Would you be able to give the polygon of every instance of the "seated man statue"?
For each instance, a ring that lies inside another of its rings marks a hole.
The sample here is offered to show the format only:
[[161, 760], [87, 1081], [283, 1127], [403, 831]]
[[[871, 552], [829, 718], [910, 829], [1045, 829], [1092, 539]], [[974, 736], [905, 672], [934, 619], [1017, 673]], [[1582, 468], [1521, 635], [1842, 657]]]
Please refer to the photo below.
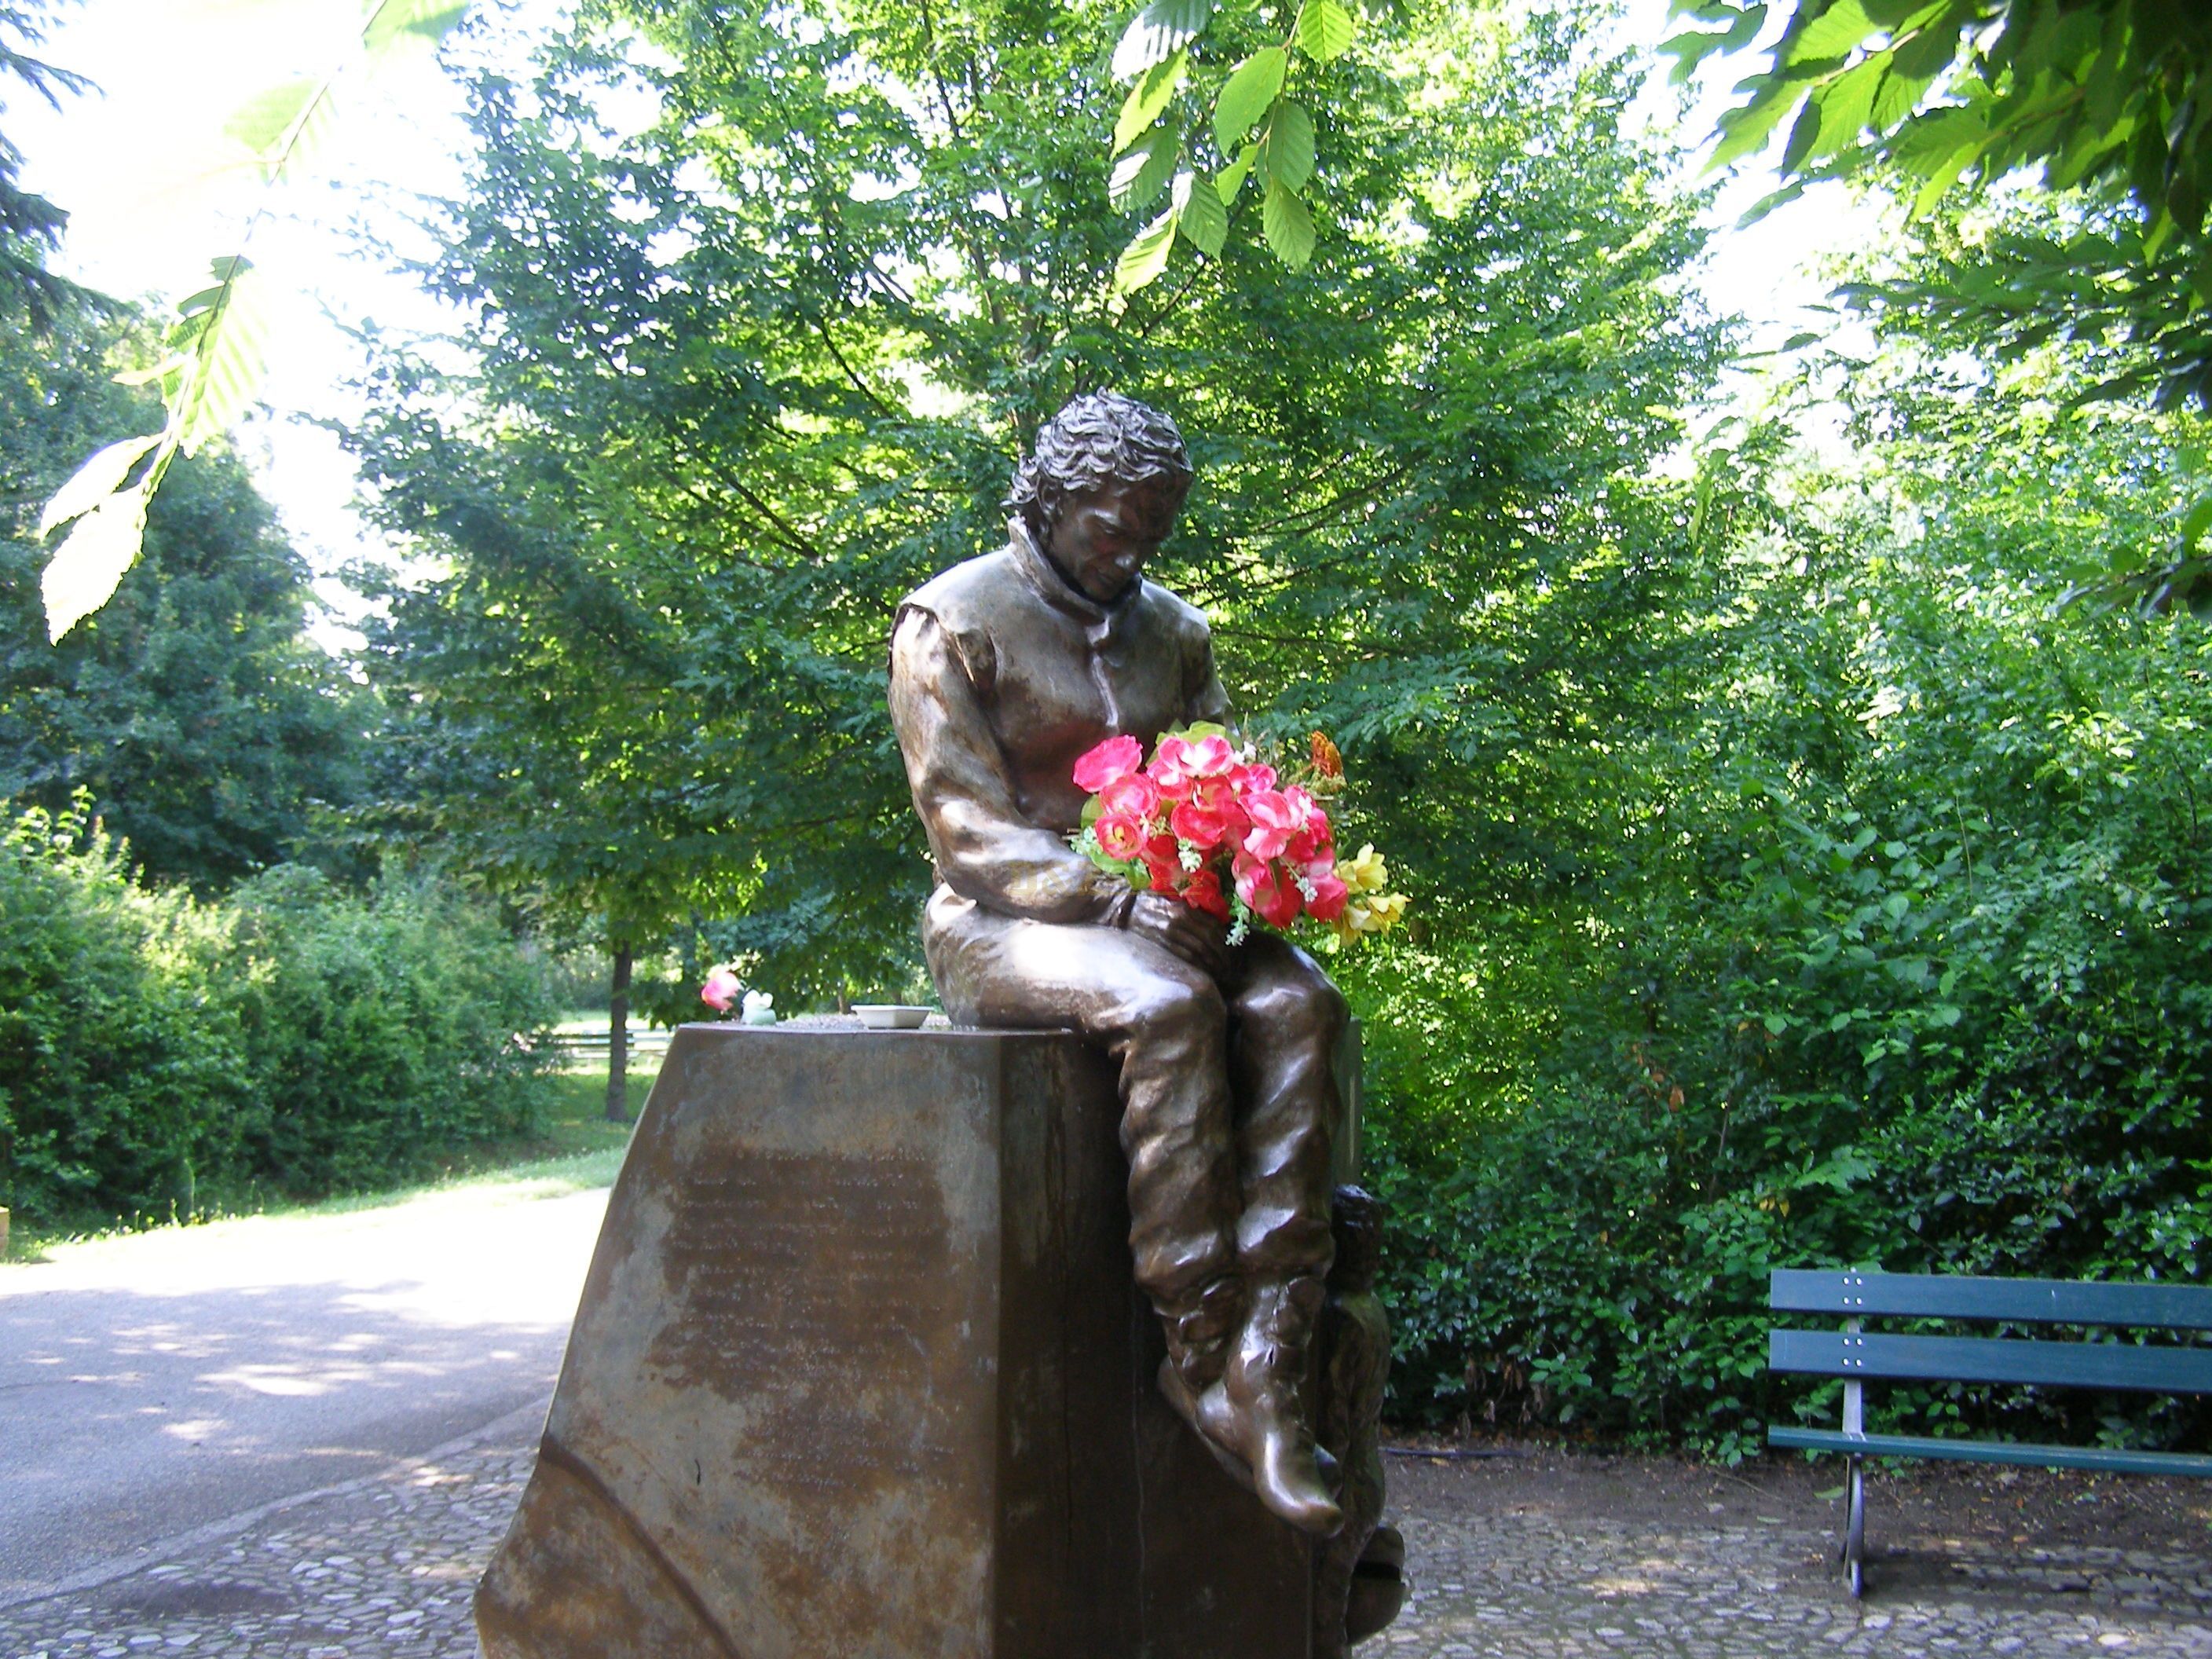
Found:
[[1086, 797], [1072, 775], [1077, 758], [1109, 736], [1128, 734], [1150, 748], [1168, 728], [1230, 718], [1202, 615], [1140, 574], [1172, 527], [1194, 477], [1180, 433], [1162, 413], [1111, 392], [1076, 398], [1044, 427], [1015, 477], [1009, 545], [940, 574], [903, 601], [891, 642], [890, 707], [939, 879], [922, 924], [927, 957], [945, 1007], [957, 1022], [986, 1027], [1074, 1027], [1103, 1046], [1118, 1067], [1135, 1277], [1164, 1321], [1167, 1353], [1158, 1382], [1171, 1404], [1286, 1522], [1316, 1536], [1335, 1533], [1345, 1519], [1318, 1462], [1306, 1379], [1331, 1260], [1332, 1142], [1343, 1112], [1331, 1060], [1347, 1020], [1344, 1001], [1311, 958], [1278, 935], [1255, 928], [1232, 946], [1223, 923], [1173, 896], [1133, 890], [1070, 847]]

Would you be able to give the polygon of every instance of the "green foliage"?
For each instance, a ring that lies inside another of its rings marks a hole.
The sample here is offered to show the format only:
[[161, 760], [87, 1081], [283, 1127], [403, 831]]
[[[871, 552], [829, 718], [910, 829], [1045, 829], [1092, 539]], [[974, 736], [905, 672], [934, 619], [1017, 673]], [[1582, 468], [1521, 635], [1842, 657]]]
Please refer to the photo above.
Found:
[[[79, 301], [80, 289], [46, 268], [45, 257], [57, 246], [68, 216], [53, 204], [19, 185], [22, 155], [3, 134], [0, 134], [0, 318], [12, 328], [19, 318], [36, 328], [44, 328], [59, 311]], [[58, 108], [62, 94], [82, 92], [88, 85], [82, 76], [30, 56], [27, 49], [40, 43], [53, 0], [12, 0], [0, 5], [0, 75], [13, 78]]]
[[[1123, 101], [1099, 72], [1112, 41], [1104, 18], [1073, 14], [1047, 38], [989, 5], [924, 19], [901, 7], [763, 23], [672, 3], [597, 9], [530, 84], [481, 87], [482, 171], [433, 276], [448, 298], [483, 311], [479, 369], [459, 378], [395, 355], [360, 445], [392, 525], [451, 561], [451, 574], [397, 595], [372, 665], [410, 754], [409, 805], [502, 883], [669, 926], [742, 921], [747, 975], [787, 1006], [907, 981], [927, 868], [881, 701], [884, 646], [897, 599], [933, 573], [1000, 543], [1002, 494], [1025, 437], [1073, 391], [1111, 383], [1170, 409], [1194, 448], [1200, 489], [1157, 574], [1212, 611], [1239, 708], [1296, 733], [1326, 720], [1403, 796], [1438, 891], [1468, 874], [1444, 825], [1531, 732], [1632, 706], [1659, 652], [1636, 610], [1672, 580], [1652, 538], [1672, 526], [1680, 493], [1638, 481], [1716, 362], [1718, 335], [1680, 295], [1696, 211], [1620, 125], [1632, 74], [1550, 21], [1515, 40], [1464, 17], [1439, 21], [1417, 70], [1364, 70], [1359, 105], [1313, 116], [1357, 137], [1354, 163], [1313, 179], [1337, 226], [1294, 287], [1247, 247], [1124, 301], [1108, 289], [1124, 233], [1103, 201], [1109, 168], [1084, 135]], [[610, 85], [652, 94], [662, 114], [641, 133], [611, 131], [597, 112]], [[1415, 99], [1455, 98], [1471, 117], [1385, 144]], [[634, 27], [647, 31], [659, 69], [627, 63]]]
[[61, 811], [80, 790], [150, 875], [213, 889], [315, 845], [323, 808], [344, 803], [358, 790], [363, 697], [335, 662], [304, 636], [308, 574], [236, 459], [211, 453], [182, 461], [149, 521], [146, 559], [107, 610], [58, 647], [46, 642], [37, 611], [38, 507], [96, 434], [148, 418], [153, 399], [112, 380], [145, 346], [127, 319], [96, 318], [74, 307], [57, 313], [46, 334], [0, 336], [0, 796]]
[[532, 1127], [544, 1069], [527, 1038], [556, 1015], [542, 981], [521, 963], [495, 916], [433, 884], [386, 884], [367, 899], [342, 893], [318, 872], [295, 866], [271, 871], [235, 890], [224, 907], [231, 921], [228, 967], [235, 981], [224, 998], [251, 1058], [260, 1106], [242, 1128], [251, 1168], [289, 1193], [357, 1186], [427, 1168], [438, 1153], [472, 1140], [520, 1136]]
[[[1723, 118], [1717, 161], [1749, 155], [1789, 123], [1781, 166], [1793, 189], [1813, 178], [1845, 174], [1877, 162], [1900, 169], [1917, 189], [1917, 209], [1929, 210], [1964, 175], [1986, 184], [2018, 167], [2040, 165], [2051, 188], [2100, 187], [2133, 198], [2154, 245], [2202, 233], [2212, 174], [2212, 19], [2182, 0], [1797, 0], [1766, 52], [1768, 69], [1743, 83], [1747, 100]], [[1689, 30], [1667, 44], [1683, 74], [1709, 55], [1747, 48], [1775, 12], [1764, 0], [1675, 0], [1674, 14], [1717, 27]], [[2212, 247], [2195, 253], [2199, 288], [2212, 300]]]
[[[1878, 178], [1897, 184], [1917, 218], [1932, 213], [1963, 177], [1984, 187], [2025, 167], [2039, 167], [2054, 205], [2032, 228], [2016, 214], [2001, 234], [1952, 264], [1923, 262], [1908, 282], [1862, 284], [1861, 301], [1916, 309], [1981, 337], [1977, 348], [2015, 354], [2053, 337], [2126, 343], [2127, 350], [2082, 395], [2123, 398], [2150, 387], [2161, 407], [2185, 398], [2212, 408], [2212, 241], [2204, 222], [2212, 192], [2212, 12], [2174, 0], [1799, 0], [1765, 51], [1768, 68], [1741, 84], [1748, 99], [1723, 118], [1716, 166], [1752, 156], [1790, 121], [1773, 204], [1820, 178]], [[2202, 526], [2115, 568], [2093, 590], [2100, 599], [2130, 599], [2153, 612], [2179, 602], [2212, 613], [2212, 574], [2197, 545]], [[1763, 0], [1675, 0], [1674, 13], [1717, 27], [1690, 29], [1667, 44], [1683, 76], [1707, 57], [1743, 50], [1761, 35], [1775, 9]], [[2199, 498], [2212, 521], [2212, 492]]]
[[0, 850], [0, 1202], [42, 1224], [192, 1212], [264, 1191], [301, 1197], [423, 1172], [460, 1146], [528, 1132], [543, 1089], [543, 1064], [526, 1039], [554, 1016], [547, 997], [493, 918], [438, 887], [386, 884], [365, 897], [343, 893], [317, 872], [292, 866], [268, 872], [213, 902], [132, 884], [122, 848], [75, 811], [57, 817], [35, 809], [13, 817]]
[[0, 854], [0, 1190], [9, 1207], [32, 1219], [192, 1209], [201, 1177], [235, 1165], [238, 1118], [251, 1099], [246, 1060], [234, 1025], [213, 1013], [205, 976], [185, 964], [213, 965], [206, 916], [187, 896], [148, 895], [130, 884], [116, 845], [100, 837], [79, 851], [82, 823], [33, 811], [11, 820]]
[[[1848, 382], [1862, 463], [1843, 474], [1771, 474], [1759, 433], [1720, 453], [1709, 482], [1698, 611], [1714, 638], [1692, 695], [1615, 734], [1616, 770], [1587, 809], [1613, 837], [1548, 899], [1495, 904], [1458, 951], [1413, 946], [1346, 966], [1373, 1018], [1376, 1180], [1400, 1210], [1389, 1286], [1401, 1340], [1401, 1410], [1582, 1424], [1740, 1456], [1823, 1397], [1764, 1373], [1765, 1273], [1772, 1265], [1862, 1263], [1897, 1270], [2195, 1280], [2212, 1264], [2212, 1172], [2202, 1148], [2212, 1083], [2212, 850], [2203, 833], [2212, 647], [2185, 623], [2049, 617], [2046, 594], [2070, 563], [2139, 535], [2171, 506], [2176, 447], [2196, 440], [2191, 418], [2069, 403], [2088, 365], [1999, 386], [1952, 356], [1934, 367], [1902, 342]], [[1954, 1388], [1887, 1392], [1887, 1419], [1940, 1432], [1965, 1419], [2016, 1434], [2170, 1442], [2197, 1419], [2106, 1400]], [[1514, 812], [1539, 830], [1551, 792], [1522, 785]]]
[[[1255, 155], [1264, 158], [1267, 185], [1261, 222], [1265, 244], [1284, 264], [1303, 269], [1312, 257], [1317, 234], [1304, 193], [1316, 167], [1316, 131], [1311, 113], [1291, 96], [1295, 64], [1327, 64], [1350, 52], [1358, 31], [1353, 14], [1336, 0], [1307, 0], [1291, 16], [1288, 33], [1273, 40], [1257, 8], [1218, 5], [1214, 0], [1158, 0], [1131, 20], [1111, 58], [1114, 77], [1133, 82], [1113, 128], [1110, 154], [1118, 158], [1109, 197], [1117, 211], [1141, 210], [1186, 155], [1201, 167], [1201, 136], [1211, 138], [1215, 180], [1189, 173], [1173, 210], [1148, 224], [1124, 249], [1114, 269], [1116, 292], [1133, 295], [1155, 281], [1168, 268], [1177, 228], [1202, 252], [1218, 259], [1227, 243], [1233, 198]], [[1127, 150], [1162, 168], [1149, 193], [1121, 188]], [[1218, 42], [1237, 52], [1263, 40], [1223, 76], [1214, 73], [1200, 48]]]

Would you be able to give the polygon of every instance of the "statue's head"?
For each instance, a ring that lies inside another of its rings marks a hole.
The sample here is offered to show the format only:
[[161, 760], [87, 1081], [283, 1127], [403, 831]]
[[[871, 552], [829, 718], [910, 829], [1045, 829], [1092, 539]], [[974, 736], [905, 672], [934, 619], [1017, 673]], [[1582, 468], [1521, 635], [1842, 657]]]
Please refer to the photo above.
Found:
[[1126, 586], [1168, 532], [1188, 492], [1194, 475], [1181, 434], [1168, 416], [1119, 393], [1109, 391], [1075, 397], [1040, 430], [1033, 453], [1020, 464], [1006, 506], [1021, 516], [1035, 541], [1073, 584], [1102, 602]]

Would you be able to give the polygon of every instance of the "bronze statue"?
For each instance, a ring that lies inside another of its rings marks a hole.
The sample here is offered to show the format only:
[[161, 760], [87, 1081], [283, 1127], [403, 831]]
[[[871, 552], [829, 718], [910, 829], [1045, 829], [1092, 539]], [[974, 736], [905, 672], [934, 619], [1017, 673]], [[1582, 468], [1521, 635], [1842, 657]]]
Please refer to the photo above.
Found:
[[[1141, 575], [1182, 508], [1194, 477], [1181, 436], [1166, 416], [1112, 392], [1075, 398], [1046, 425], [1014, 482], [1008, 545], [945, 572], [907, 598], [897, 613], [890, 653], [890, 707], [939, 879], [922, 922], [926, 956], [945, 1007], [957, 1023], [988, 1027], [1078, 1027], [1118, 1065], [1135, 1277], [1162, 1319], [1167, 1350], [1158, 1383], [1172, 1406], [1278, 1516], [1350, 1554], [1330, 1571], [1347, 1578], [1380, 1508], [1371, 1426], [1388, 1351], [1349, 1363], [1367, 1419], [1349, 1497], [1331, 1490], [1334, 1462], [1316, 1446], [1315, 1344], [1332, 1267], [1332, 1144], [1344, 1115], [1331, 1059], [1346, 1024], [1346, 1005], [1312, 958], [1279, 935], [1255, 929], [1233, 946], [1222, 923], [1170, 896], [1133, 892], [1070, 848], [1085, 797], [1071, 775], [1075, 759], [1109, 736], [1128, 733], [1149, 746], [1169, 727], [1230, 718], [1202, 614]], [[1362, 1336], [1367, 1300], [1346, 1317]]]

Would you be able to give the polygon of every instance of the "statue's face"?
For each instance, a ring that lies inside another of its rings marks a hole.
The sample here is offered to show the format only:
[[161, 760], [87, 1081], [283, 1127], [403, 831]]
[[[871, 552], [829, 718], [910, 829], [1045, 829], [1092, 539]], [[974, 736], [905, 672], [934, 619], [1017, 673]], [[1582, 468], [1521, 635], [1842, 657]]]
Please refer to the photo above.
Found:
[[1067, 494], [1062, 500], [1045, 552], [1069, 582], [1097, 603], [1110, 602], [1129, 585], [1169, 535], [1182, 502], [1182, 492], [1166, 479], [1138, 483], [1109, 483], [1095, 489]]

